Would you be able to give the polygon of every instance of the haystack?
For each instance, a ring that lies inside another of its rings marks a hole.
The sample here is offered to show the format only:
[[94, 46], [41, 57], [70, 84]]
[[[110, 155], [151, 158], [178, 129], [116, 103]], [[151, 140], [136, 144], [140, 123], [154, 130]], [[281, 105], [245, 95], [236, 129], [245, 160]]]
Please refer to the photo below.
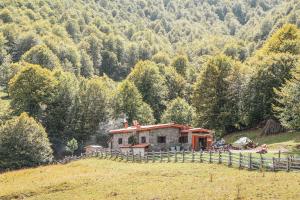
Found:
[[269, 135], [276, 134], [282, 132], [284, 132], [284, 129], [279, 122], [273, 119], [268, 119], [266, 123], [262, 130], [262, 135]]

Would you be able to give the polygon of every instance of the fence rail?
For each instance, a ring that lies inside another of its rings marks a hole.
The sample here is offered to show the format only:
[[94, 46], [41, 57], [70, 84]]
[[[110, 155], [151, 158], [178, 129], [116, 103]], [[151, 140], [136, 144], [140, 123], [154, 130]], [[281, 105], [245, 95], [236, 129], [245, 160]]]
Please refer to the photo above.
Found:
[[156, 152], [152, 151], [148, 152], [136, 154], [129, 152], [123, 153], [117, 150], [108, 150], [106, 149], [81, 156], [93, 157], [97, 157], [101, 159], [109, 159], [130, 162], [144, 163], [167, 162], [195, 163], [213, 163], [222, 164], [227, 166], [232, 167], [243, 169], [255, 170], [278, 171], [300, 171], [300, 158], [295, 158], [291, 156], [283, 157], [267, 157], [262, 154], [252, 153], [243, 154], [241, 153], [222, 152], [202, 151], [162, 151]]

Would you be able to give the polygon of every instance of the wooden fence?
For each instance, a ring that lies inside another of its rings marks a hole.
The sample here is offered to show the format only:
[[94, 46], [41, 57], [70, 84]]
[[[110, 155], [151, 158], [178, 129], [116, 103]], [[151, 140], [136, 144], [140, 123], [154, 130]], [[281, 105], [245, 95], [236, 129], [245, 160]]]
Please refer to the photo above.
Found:
[[103, 159], [109, 159], [130, 162], [144, 163], [167, 162], [195, 163], [214, 163], [226, 165], [230, 167], [234, 167], [242, 169], [257, 170], [280, 171], [300, 171], [300, 158], [295, 158], [291, 156], [283, 157], [267, 157], [262, 154], [252, 153], [245, 154], [239, 153], [223, 152], [201, 151], [198, 152], [194, 151], [175, 151], [145, 152], [144, 156], [142, 153], [137, 154], [133, 154], [132, 152], [123, 153], [117, 150], [102, 150], [85, 156], [92, 157], [97, 157]]

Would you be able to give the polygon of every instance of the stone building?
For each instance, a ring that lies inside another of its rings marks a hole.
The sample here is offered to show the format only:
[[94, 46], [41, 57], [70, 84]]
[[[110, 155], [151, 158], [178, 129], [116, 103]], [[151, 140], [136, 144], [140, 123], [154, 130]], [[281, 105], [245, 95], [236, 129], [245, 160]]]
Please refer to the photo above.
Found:
[[157, 151], [178, 150], [190, 150], [192, 149], [197, 151], [201, 149], [206, 150], [211, 148], [213, 137], [212, 131], [207, 129], [199, 128], [193, 128], [189, 126], [178, 124], [172, 123], [164, 124], [148, 125], [142, 126], [135, 122], [133, 126], [128, 127], [126, 122], [124, 128], [120, 129], [111, 130], [112, 137], [109, 143], [109, 147], [112, 149], [126, 150], [130, 149], [133, 151], [137, 148], [144, 151]]

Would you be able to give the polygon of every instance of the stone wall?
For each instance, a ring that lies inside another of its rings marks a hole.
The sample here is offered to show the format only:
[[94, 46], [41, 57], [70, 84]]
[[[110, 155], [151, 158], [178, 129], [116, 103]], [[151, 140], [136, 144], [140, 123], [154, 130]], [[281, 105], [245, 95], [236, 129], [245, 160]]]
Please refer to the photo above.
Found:
[[[188, 143], [182, 144], [179, 143], [179, 137], [181, 136], [180, 131], [180, 129], [176, 128], [165, 128], [163, 129], [156, 129], [148, 131], [144, 131], [136, 133], [116, 134], [113, 135], [112, 144], [112, 148], [115, 149], [119, 149], [118, 139], [122, 137], [122, 142], [121, 146], [124, 145], [128, 145], [128, 139], [131, 135], [135, 135], [138, 137], [138, 141], [139, 145], [141, 142], [141, 138], [144, 137], [146, 138], [146, 144], [150, 144], [149, 149], [151, 151], [170, 150], [171, 147], [180, 146], [181, 146], [186, 150], [190, 150], [191, 148], [191, 138], [189, 133], [188, 139]], [[158, 137], [160, 137], [161, 136], [165, 136], [166, 138], [166, 143], [158, 143]]]
[[[176, 128], [166, 128], [164, 129], [159, 129], [151, 130], [149, 133], [149, 142], [151, 145], [149, 149], [150, 150], [158, 151], [161, 150], [168, 150], [171, 148], [169, 147], [175, 146], [179, 144], [180, 130]], [[166, 143], [158, 143], [158, 137], [160, 136], [165, 136], [166, 138]]]
[[[110, 146], [110, 148], [115, 149], [119, 149], [119, 146], [126, 145], [128, 145], [128, 139], [131, 135], [135, 135], [135, 132], [131, 132], [133, 133], [125, 133], [117, 134], [113, 134], [113, 136]], [[121, 138], [122, 138], [122, 144], [119, 145], [118, 143], [118, 139]]]

